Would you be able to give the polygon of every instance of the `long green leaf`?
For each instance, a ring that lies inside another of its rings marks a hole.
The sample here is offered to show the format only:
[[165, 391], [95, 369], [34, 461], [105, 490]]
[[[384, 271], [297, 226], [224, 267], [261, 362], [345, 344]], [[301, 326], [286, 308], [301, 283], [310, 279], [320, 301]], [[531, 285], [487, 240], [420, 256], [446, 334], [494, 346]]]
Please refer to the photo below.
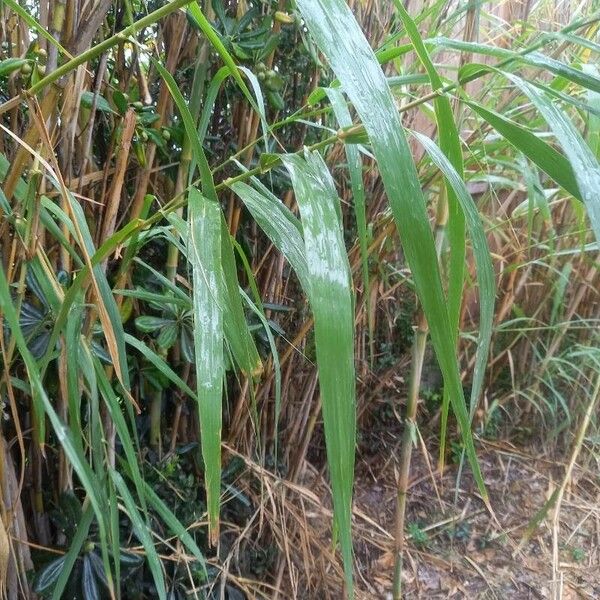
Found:
[[[447, 199], [447, 222], [446, 231], [437, 231], [436, 245], [438, 254], [441, 254], [446, 235], [450, 246], [450, 253], [447, 277], [448, 314], [455, 346], [458, 342], [459, 326], [464, 281], [466, 250], [465, 220], [461, 206], [457, 200], [454, 188], [446, 178], [446, 195], [440, 194], [437, 207], [438, 215], [443, 214], [446, 209], [444, 205]], [[450, 101], [446, 95], [439, 95], [433, 101], [441, 150], [458, 174], [459, 178], [464, 178], [463, 159], [460, 138]], [[432, 89], [438, 91], [443, 89], [443, 83], [431, 59], [415, 24], [400, 0], [393, 1], [417, 55], [425, 69], [429, 78]], [[444, 456], [446, 444], [447, 426], [450, 398], [450, 389], [445, 385], [443, 396], [441, 419], [440, 446], [440, 457]], [[477, 393], [471, 396], [471, 407], [475, 405], [478, 399], [478, 388], [473, 386], [472, 391]], [[444, 226], [443, 220], [436, 217], [436, 227]]]
[[467, 454], [479, 489], [486, 503], [488, 498], [477, 459], [466, 408], [455, 349], [454, 338], [438, 267], [435, 247], [424, 200], [414, 163], [389, 86], [375, 56], [350, 10], [343, 0], [298, 0], [298, 6], [313, 37], [324, 54], [356, 109], [369, 136], [417, 291], [427, 319], [436, 353], [460, 428]]
[[[370, 299], [368, 257], [368, 247], [366, 213], [366, 203], [362, 171], [362, 161], [358, 147], [354, 144], [348, 143], [345, 147], [353, 199], [354, 199], [354, 209], [360, 252], [363, 287], [367, 315], [370, 315]], [[337, 88], [326, 88], [325, 91], [329, 99], [340, 128], [351, 127], [353, 123], [348, 107], [341, 91]], [[372, 324], [369, 318], [369, 333], [372, 340], [373, 337]]]
[[480, 325], [475, 366], [474, 370], [471, 395], [471, 419], [483, 385], [483, 380], [489, 354], [494, 314], [495, 290], [495, 278], [493, 266], [485, 232], [475, 204], [464, 182], [454, 167], [439, 148], [428, 137], [414, 131], [413, 134], [423, 146], [436, 166], [438, 167], [453, 190], [464, 214], [473, 245], [473, 253], [476, 265], [479, 289]]
[[575, 175], [569, 161], [562, 155], [532, 132], [508, 118], [473, 101], [466, 100], [465, 103], [470, 107], [512, 144], [575, 198], [582, 199]]
[[166, 600], [167, 596], [165, 582], [161, 564], [147, 524], [142, 517], [126, 484], [121, 475], [112, 468], [110, 472], [112, 480], [124, 503], [128, 516], [131, 521], [136, 536], [142, 544], [146, 553], [146, 559], [155, 584], [156, 594], [160, 600]]
[[192, 399], [197, 400], [197, 396], [193, 391], [170, 367], [165, 360], [140, 340], [129, 334], [125, 334], [125, 339], [126, 343], [136, 349], [168, 379], [178, 388], [188, 394]]
[[354, 316], [350, 269], [344, 244], [339, 202], [334, 183], [324, 162], [318, 153], [307, 152], [304, 159], [297, 155], [283, 155], [282, 160], [290, 174], [302, 220], [309, 276], [309, 299], [314, 317], [315, 342], [328, 460], [333, 496], [334, 512], [344, 563], [347, 596], [353, 596], [351, 513], [356, 427], [354, 349]]
[[252, 95], [239, 72], [238, 67], [233, 58], [226, 48], [211, 24], [203, 13], [197, 1], [190, 3], [188, 10], [190, 15], [220, 56], [223, 61], [228, 68], [232, 77], [234, 78], [240, 89], [250, 104], [257, 113], [261, 113]]
[[192, 537], [177, 518], [154, 491], [145, 481], [142, 481], [146, 497], [149, 505], [158, 513], [165, 523], [171, 530], [173, 534], [177, 536], [181, 542], [196, 558], [201, 567], [204, 574], [206, 575], [206, 563], [205, 558], [201, 551]]
[[[448, 234], [450, 245], [450, 266], [448, 276], [448, 312], [455, 337], [457, 341], [464, 275], [465, 255], [465, 219], [460, 205], [457, 201], [455, 189], [447, 179], [448, 215]], [[460, 139], [449, 98], [442, 94], [433, 100], [438, 132], [440, 148], [458, 174], [459, 178], [464, 178], [462, 152]], [[433, 90], [439, 90], [443, 89], [443, 83], [432, 61], [415, 24], [400, 0], [393, 1], [417, 55], [425, 68]]]
[[54, 587], [52, 595], [52, 600], [60, 600], [70, 577], [74, 566], [83, 545], [86, 539], [94, 516], [94, 512], [92, 506], [88, 503], [77, 526], [76, 534], [70, 541], [69, 549], [65, 556], [63, 566], [59, 577]]
[[237, 182], [229, 186], [243, 202], [261, 228], [290, 263], [297, 275], [304, 290], [308, 291], [310, 277], [306, 258], [305, 249], [300, 223], [287, 207], [278, 199], [274, 197], [267, 197], [244, 182]]
[[222, 287], [224, 296], [223, 315], [225, 337], [240, 368], [248, 377], [259, 376], [263, 367], [256, 345], [247, 324], [239, 291], [236, 262], [230, 235], [224, 217], [221, 212], [221, 270], [223, 282]]
[[600, 241], [600, 200], [598, 194], [600, 187], [600, 164], [588, 145], [575, 127], [567, 114], [562, 111], [534, 86], [520, 78], [505, 72], [505, 76], [515, 83], [530, 99], [544, 118], [560, 143], [572, 167], [582, 199], [586, 207], [596, 239]]
[[189, 259], [192, 265], [194, 286], [193, 296], [194, 333], [198, 405], [199, 409], [202, 453], [204, 462], [210, 537], [213, 543], [217, 542], [219, 534], [219, 521], [221, 462], [222, 392], [224, 374], [223, 294], [221, 272], [221, 211], [219, 205], [193, 189], [189, 194], [190, 248]]
[[510, 50], [478, 43], [450, 39], [441, 37], [430, 39], [425, 42], [439, 47], [455, 49], [460, 51], [469, 52], [502, 58], [506, 61], [519, 61], [531, 66], [547, 70], [554, 74], [588, 89], [600, 92], [600, 79], [538, 52], [520, 53]]
[[[262, 369], [262, 364], [254, 341], [248, 329], [238, 291], [238, 282], [233, 251], [227, 229], [223, 222], [223, 228], [221, 237], [222, 251], [221, 257], [222, 265], [219, 276], [223, 279], [224, 299], [222, 307], [225, 333], [237, 363], [244, 373], [250, 376], [260, 373]], [[165, 81], [181, 115], [187, 136], [190, 143], [194, 159], [200, 170], [202, 185], [202, 192], [206, 198], [217, 204], [218, 200], [211, 171], [199, 137], [194, 126], [194, 121], [186, 102], [173, 77], [159, 62], [155, 61], [156, 66]], [[188, 236], [182, 236], [184, 240]]]

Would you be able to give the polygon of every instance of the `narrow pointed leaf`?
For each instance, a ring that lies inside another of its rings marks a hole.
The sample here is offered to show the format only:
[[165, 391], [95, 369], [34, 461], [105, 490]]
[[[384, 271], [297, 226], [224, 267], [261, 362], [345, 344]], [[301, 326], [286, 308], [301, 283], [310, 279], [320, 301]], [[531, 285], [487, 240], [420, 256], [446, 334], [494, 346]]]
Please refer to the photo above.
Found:
[[298, 0], [298, 6], [312, 35], [340, 81], [343, 88], [355, 107], [370, 139], [408, 262], [412, 272], [417, 292], [427, 318], [432, 340], [458, 422], [477, 485], [485, 501], [488, 497], [477, 459], [461, 382], [452, 329], [437, 262], [437, 257], [424, 199], [413, 160], [389, 86], [374, 54], [350, 10], [343, 0]]
[[204, 197], [194, 188], [189, 195], [190, 240], [189, 259], [192, 266], [194, 287], [193, 296], [194, 334], [198, 405], [199, 409], [202, 453], [204, 462], [210, 537], [214, 544], [218, 540], [220, 495], [221, 461], [222, 393], [224, 372], [223, 339], [223, 294], [221, 272], [221, 211], [218, 204]]
[[230, 347], [237, 364], [244, 374], [250, 377], [257, 376], [262, 372], [262, 363], [255, 343], [247, 324], [239, 291], [240, 287], [238, 281], [236, 264], [230, 235], [223, 215], [221, 213], [221, 261], [222, 287], [224, 296], [223, 309], [223, 316], [225, 337]]
[[[220, 237], [222, 247], [220, 276], [223, 280], [224, 301], [222, 305], [225, 332], [235, 358], [241, 369], [249, 376], [261, 373], [262, 365], [253, 339], [248, 329], [238, 291], [238, 284], [233, 251], [227, 230], [225, 226]], [[173, 77], [159, 62], [155, 61], [156, 66], [165, 81], [181, 115], [186, 133], [191, 146], [193, 157], [200, 170], [202, 185], [202, 192], [206, 198], [217, 204], [218, 200], [211, 171], [199, 137], [194, 126], [194, 121], [186, 102]], [[190, 190], [190, 198], [196, 192]], [[240, 77], [238, 72], [236, 67], [235, 73]]]
[[284, 255], [295, 271], [303, 288], [307, 290], [310, 277], [306, 258], [304, 242], [302, 235], [300, 223], [287, 207], [277, 198], [267, 196], [243, 182], [237, 182], [229, 186], [244, 203], [260, 227], [267, 235], [280, 252]]
[[489, 352], [494, 314], [495, 292], [495, 278], [493, 266], [484, 228], [474, 202], [464, 182], [453, 166], [440, 149], [427, 137], [414, 131], [413, 134], [423, 146], [436, 166], [441, 170], [445, 178], [452, 187], [458, 201], [464, 214], [473, 246], [473, 253], [476, 265], [479, 288], [480, 327], [478, 339], [476, 359], [471, 392], [471, 418], [481, 391]]
[[110, 471], [112, 480], [122, 499], [127, 511], [127, 514], [132, 523], [135, 534], [143, 546], [146, 554], [146, 559], [155, 584], [156, 592], [159, 600], [166, 600], [167, 597], [164, 576], [161, 563], [157, 553], [147, 524], [142, 517], [126, 484], [121, 475], [115, 470]]
[[464, 102], [470, 107], [513, 145], [518, 149], [562, 187], [573, 196], [581, 200], [581, 194], [578, 187], [577, 181], [570, 163], [566, 158], [532, 132], [506, 117], [475, 102], [468, 100]]
[[[448, 311], [455, 340], [458, 340], [458, 333], [464, 275], [465, 255], [465, 218], [456, 197], [455, 188], [446, 179], [448, 206], [448, 219], [447, 232], [450, 244], [450, 256], [448, 278]], [[443, 94], [433, 100], [440, 148], [458, 174], [461, 179], [464, 175], [461, 143], [452, 108], [449, 98]], [[400, 0], [393, 1], [417, 55], [426, 70], [433, 90], [439, 90], [443, 89], [443, 83], [432, 61], [414, 22]], [[444, 201], [441, 197], [438, 202]]]
[[344, 244], [339, 203], [334, 183], [324, 162], [318, 153], [305, 153], [306, 160], [297, 155], [283, 155], [282, 159], [290, 174], [302, 220], [309, 276], [308, 295], [314, 317], [315, 342], [329, 469], [333, 494], [334, 514], [344, 562], [347, 596], [353, 596], [351, 513], [356, 428], [354, 350], [354, 316], [350, 269]]
[[590, 148], [573, 124], [566, 112], [561, 110], [545, 95], [536, 88], [519, 77], [509, 74], [504, 74], [512, 81], [527, 95], [544, 118], [560, 143], [572, 167], [582, 199], [586, 207], [596, 239], [600, 241], [600, 200], [598, 194], [600, 187], [600, 164]]
[[[362, 161], [359, 150], [356, 145], [347, 143], [345, 147], [353, 199], [356, 224], [359, 243], [364, 295], [366, 302], [367, 315], [371, 313], [369, 307], [370, 301], [368, 261], [368, 246], [366, 216], [366, 204], [362, 170]], [[325, 91], [329, 99], [340, 128], [353, 126], [351, 115], [343, 95], [339, 88], [326, 88]], [[370, 336], [373, 337], [373, 331], [370, 331]]]

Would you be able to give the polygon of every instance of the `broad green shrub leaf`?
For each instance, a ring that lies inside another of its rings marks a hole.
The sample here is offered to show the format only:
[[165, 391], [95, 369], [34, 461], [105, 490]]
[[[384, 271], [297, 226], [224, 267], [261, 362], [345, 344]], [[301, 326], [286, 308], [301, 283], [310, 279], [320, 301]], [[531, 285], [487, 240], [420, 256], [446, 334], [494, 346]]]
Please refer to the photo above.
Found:
[[328, 460], [333, 496], [334, 516], [343, 556], [347, 595], [353, 595], [351, 513], [356, 428], [354, 350], [354, 316], [350, 269], [344, 244], [339, 202], [334, 183], [324, 162], [318, 153], [306, 151], [305, 158], [295, 155], [283, 155], [282, 160], [290, 174], [302, 221], [309, 278], [307, 293], [314, 317], [315, 342]]
[[219, 534], [219, 509], [220, 505], [222, 400], [224, 370], [223, 289], [221, 270], [222, 229], [220, 208], [217, 203], [206, 198], [193, 188], [189, 195], [190, 246], [188, 258], [191, 262], [193, 275], [193, 305], [195, 357], [202, 454], [204, 462], [210, 539], [216, 544]]
[[47, 592], [57, 581], [63, 568], [65, 560], [65, 556], [61, 556], [48, 564], [37, 574], [34, 582], [33, 589], [37, 594]]
[[[96, 95], [96, 110], [99, 110], [103, 112], [115, 114], [115, 111], [111, 107], [107, 100], [101, 95]], [[91, 109], [92, 105], [93, 106], [95, 94], [90, 91], [86, 91], [81, 94], [81, 104], [85, 107]]]

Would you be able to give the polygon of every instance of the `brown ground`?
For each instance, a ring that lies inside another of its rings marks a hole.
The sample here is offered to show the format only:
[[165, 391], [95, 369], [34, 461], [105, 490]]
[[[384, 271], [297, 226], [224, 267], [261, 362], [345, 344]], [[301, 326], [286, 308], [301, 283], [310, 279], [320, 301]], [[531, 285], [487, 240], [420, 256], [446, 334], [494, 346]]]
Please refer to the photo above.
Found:
[[[560, 450], [544, 447], [534, 439], [524, 439], [520, 448], [507, 441], [477, 440], [479, 460], [496, 520], [487, 512], [467, 467], [458, 480], [458, 465], [449, 461], [442, 476], [433, 473], [437, 456], [425, 455], [423, 440], [413, 449], [412, 478], [408, 496], [407, 529], [409, 537], [405, 554], [403, 594], [406, 599], [575, 599], [600, 599], [600, 458], [591, 438], [584, 448], [563, 499], [558, 529], [559, 577], [563, 586], [554, 587], [552, 512], [539, 522], [528, 541], [518, 548], [530, 522], [563, 480], [569, 448]], [[324, 461], [324, 443], [313, 443], [314, 456], [305, 465], [295, 485], [279, 479], [245, 458], [249, 468], [261, 481], [259, 492], [262, 508], [256, 513], [255, 524], [271, 523], [272, 540], [283, 552], [273, 571], [280, 574], [278, 600], [341, 600], [343, 596], [341, 562], [331, 543], [332, 515]], [[393, 543], [396, 496], [396, 478], [402, 427], [392, 417], [383, 425], [374, 422], [360, 431], [354, 495], [355, 586], [357, 600], [390, 600], [394, 566]], [[267, 588], [264, 581], [249, 592], [249, 597], [273, 599], [273, 579]], [[245, 539], [262, 544], [251, 530], [244, 530]], [[435, 443], [428, 444], [430, 454]]]
[[[469, 472], [463, 475], [456, 491], [458, 466], [450, 465], [442, 478], [436, 477], [434, 484], [422, 450], [414, 450], [413, 472], [422, 475], [412, 483], [409, 496], [407, 522], [415, 534], [409, 542], [405, 565], [404, 591], [407, 598], [493, 598], [503, 599], [551, 598], [553, 593], [552, 542], [551, 516], [544, 520], [520, 552], [517, 547], [529, 522], [557, 486], [564, 473], [564, 465], [523, 452], [505, 442], [485, 443], [480, 460], [497, 524], [484, 507]], [[559, 558], [563, 581], [562, 598], [600, 598], [600, 478], [596, 463], [594, 472], [582, 467], [576, 468], [572, 483], [563, 501], [560, 515]], [[392, 538], [395, 508], [395, 481], [392, 464], [375, 474], [366, 459], [359, 464], [355, 496], [356, 528], [361, 533], [356, 549], [364, 598], [386, 598], [389, 594], [393, 569]], [[382, 464], [381, 457], [373, 456], [373, 464]], [[375, 522], [380, 528], [373, 532]]]

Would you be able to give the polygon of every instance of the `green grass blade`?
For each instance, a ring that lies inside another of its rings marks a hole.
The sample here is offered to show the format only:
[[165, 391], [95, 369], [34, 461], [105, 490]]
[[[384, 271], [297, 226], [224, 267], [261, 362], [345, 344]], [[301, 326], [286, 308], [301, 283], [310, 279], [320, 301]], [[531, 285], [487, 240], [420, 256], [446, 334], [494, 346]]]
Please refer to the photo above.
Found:
[[216, 544], [219, 534], [219, 520], [221, 465], [222, 390], [224, 373], [223, 295], [221, 269], [221, 211], [218, 204], [204, 197], [196, 190], [191, 190], [189, 197], [190, 243], [189, 259], [192, 265], [194, 286], [193, 301], [195, 357], [202, 452], [205, 468], [205, 480], [210, 540]]
[[[56, 345], [69, 317], [69, 311], [87, 282], [90, 275], [90, 265], [94, 269], [122, 243], [138, 230], [139, 222], [132, 221], [105, 241], [100, 247], [90, 258], [89, 265], [85, 265], [74, 280], [65, 295], [58, 310], [50, 337], [49, 348], [40, 362], [40, 370], [43, 375], [51, 359], [52, 350]], [[113, 322], [113, 326], [117, 327], [120, 332], [124, 332], [120, 316], [111, 293], [103, 287], [106, 280], [103, 271], [99, 275], [104, 295], [106, 296], [110, 314], [118, 323]], [[125, 356], [124, 351], [119, 348], [119, 354]], [[128, 379], [128, 371], [125, 375]]]
[[[221, 217], [221, 267], [220, 274], [223, 293], [223, 327], [226, 341], [236, 364], [243, 373], [250, 377], [258, 376], [262, 371], [263, 366], [254, 340], [248, 326], [239, 292], [239, 285], [237, 275], [237, 267], [232, 245], [232, 239], [228, 231], [224, 217]], [[182, 253], [189, 258], [191, 253], [189, 231], [185, 221], [175, 215], [170, 215], [170, 222], [187, 246], [181, 248]]]
[[569, 193], [576, 198], [582, 200], [576, 177], [568, 160], [548, 144], [524, 127], [509, 119], [475, 102], [467, 100], [464, 102], [470, 107], [512, 144]]
[[36, 362], [28, 348], [20, 327], [18, 318], [13, 306], [8, 284], [2, 267], [0, 264], [0, 313], [3, 314], [17, 347], [26, 367], [32, 394], [35, 404], [45, 411], [52, 425], [58, 442], [64, 450], [66, 456], [72, 465], [93, 506], [102, 538], [106, 540], [106, 525], [105, 521], [106, 509], [106, 501], [98, 480], [85, 459], [80, 440], [74, 436], [72, 431], [62, 422], [46, 393]]
[[274, 437], [274, 450], [275, 464], [277, 464], [278, 448], [278, 428], [281, 409], [281, 369], [279, 357], [275, 340], [268, 321], [264, 315], [264, 311], [259, 308], [241, 288], [240, 293], [247, 304], [260, 320], [268, 340], [273, 360], [273, 366], [275, 386]]
[[200, 119], [198, 127], [198, 135], [199, 143], [203, 144], [213, 111], [215, 102], [222, 84], [230, 74], [230, 68], [225, 66], [219, 69], [215, 74], [212, 79], [207, 90], [203, 103], [202, 113]]
[[[125, 351], [124, 332], [121, 316], [102, 266], [98, 264], [93, 266], [92, 279], [98, 296], [97, 305], [101, 318], [104, 333], [116, 373], [125, 390], [130, 391], [129, 374], [127, 366], [127, 356]], [[84, 213], [80, 203], [76, 201], [72, 194], [68, 193], [67, 195], [71, 210], [81, 236], [81, 243], [90, 260], [88, 266], [92, 265], [91, 258], [96, 252]], [[116, 345], [113, 350], [111, 341]], [[107, 330], [111, 330], [109, 336]]]
[[179, 389], [183, 391], [196, 401], [197, 397], [193, 391], [169, 366], [163, 358], [156, 353], [143, 342], [129, 334], [125, 334], [125, 339], [126, 343], [136, 349], [168, 379]]
[[562, 111], [535, 87], [517, 76], [506, 73], [505, 76], [518, 86], [524, 94], [528, 96], [549, 125], [562, 147], [572, 167], [582, 198], [587, 210], [596, 239], [600, 241], [600, 200], [598, 194], [600, 187], [600, 164], [588, 145], [575, 127], [567, 114]]
[[205, 558], [201, 551], [192, 537], [181, 523], [154, 491], [145, 481], [142, 481], [146, 498], [150, 507], [155, 510], [165, 523], [169, 527], [173, 534], [177, 536], [181, 542], [193, 555], [201, 566], [204, 573], [206, 576], [206, 563]]
[[[597, 158], [600, 158], [600, 112], [588, 115], [587, 130], [586, 138], [592, 151]], [[589, 90], [586, 95], [588, 104], [597, 110], [600, 110], [600, 94]], [[584, 70], [599, 77], [600, 73], [596, 65], [584, 64], [583, 66]]]
[[154, 60], [152, 61], [165, 83], [180, 113], [184, 126], [187, 139], [191, 146], [192, 153], [200, 172], [202, 184], [202, 191], [206, 197], [216, 202], [218, 200], [211, 171], [203, 148], [194, 124], [194, 119], [182, 94], [173, 76], [161, 65], [159, 61]]
[[143, 546], [146, 553], [146, 559], [156, 587], [156, 592], [158, 596], [159, 600], [166, 600], [167, 596], [165, 582], [161, 562], [156, 551], [147, 523], [143, 519], [125, 482], [120, 474], [116, 471], [111, 469], [110, 473], [112, 480], [124, 503], [128, 518], [130, 519], [136, 536]]
[[76, 533], [70, 542], [69, 550], [66, 554], [61, 573], [54, 587], [52, 595], [52, 600], [61, 600], [63, 592], [69, 580], [72, 570], [86, 539], [94, 516], [94, 512], [90, 503], [84, 510], [80, 520], [77, 526]]
[[438, 267], [435, 247], [424, 200], [416, 170], [388, 84], [375, 56], [350, 10], [343, 0], [298, 0], [298, 6], [312, 35], [331, 66], [356, 109], [370, 138], [408, 263], [412, 272], [417, 292], [428, 322], [434, 347], [460, 428], [469, 461], [482, 497], [486, 503], [488, 496], [477, 460], [459, 372], [452, 329]]
[[230, 235], [224, 217], [221, 212], [221, 257], [222, 287], [224, 295], [223, 314], [225, 337], [231, 349], [233, 355], [238, 365], [244, 374], [250, 377], [258, 376], [262, 372], [263, 366], [256, 345], [248, 327], [243, 308], [238, 280], [236, 263]]
[[[438, 254], [441, 254], [445, 237], [447, 237], [450, 247], [447, 277], [448, 314], [456, 348], [458, 341], [463, 288], [464, 282], [466, 251], [465, 219], [454, 188], [446, 178], [446, 195], [440, 194], [437, 201], [436, 227], [443, 227], [443, 213], [447, 210], [447, 222], [445, 231], [438, 230], [435, 240]], [[433, 102], [440, 146], [442, 151], [458, 174], [459, 178], [464, 178], [464, 169], [460, 136], [454, 119], [454, 115], [449, 98], [445, 94], [435, 98]], [[443, 90], [443, 82], [436, 69], [423, 42], [415, 23], [399, 0], [393, 0], [409, 38], [420, 61], [426, 70], [432, 90]], [[447, 426], [450, 398], [450, 389], [445, 385], [441, 410], [440, 457], [444, 456], [446, 444]], [[471, 406], [475, 405], [471, 397]]]
[[[239, 285], [237, 279], [234, 255], [226, 225], [223, 225], [223, 230], [220, 237], [222, 246], [220, 261], [223, 265], [220, 269], [220, 278], [224, 279], [221, 284], [224, 293], [222, 306], [225, 334], [237, 363], [244, 373], [250, 376], [260, 373], [262, 369], [262, 364], [254, 341], [248, 329], [238, 291]], [[214, 203], [219, 203], [211, 171], [199, 137], [194, 126], [194, 119], [180, 90], [171, 74], [159, 63], [159, 62], [153, 61], [165, 82], [181, 115], [191, 148], [194, 159], [200, 170], [203, 194]], [[198, 192], [190, 191], [190, 199], [193, 194]], [[182, 236], [184, 240], [188, 237]]]
[[308, 290], [310, 277], [300, 223], [287, 207], [278, 199], [274, 197], [268, 197], [243, 182], [237, 182], [229, 186], [243, 202], [250, 212], [253, 218], [291, 265], [296, 273], [304, 290]]
[[68, 405], [68, 410], [69, 426], [77, 431], [82, 431], [81, 414], [81, 403], [82, 395], [80, 387], [80, 377], [82, 374], [80, 369], [79, 356], [81, 334], [83, 321], [83, 298], [79, 298], [74, 305], [69, 319], [67, 322], [64, 338], [67, 365], [66, 382]]
[[475, 259], [479, 289], [480, 327], [471, 393], [471, 419], [481, 391], [489, 353], [494, 315], [495, 291], [495, 276], [485, 231], [475, 204], [464, 182], [454, 167], [439, 148], [427, 137], [415, 131], [413, 134], [423, 146], [436, 166], [440, 169], [447, 181], [452, 187], [464, 215], [472, 241], [473, 253]]
[[449, 39], [442, 36], [426, 40], [426, 43], [439, 47], [477, 54], [485, 55], [503, 59], [503, 62], [521, 62], [529, 66], [547, 70], [557, 76], [563, 77], [569, 81], [590, 90], [600, 91], [600, 79], [555, 59], [534, 51], [515, 52], [510, 50], [478, 43]]
[[197, 25], [217, 52], [229, 70], [231, 75], [234, 79], [247, 100], [260, 117], [260, 111], [251, 93], [245, 83], [232, 56], [227, 50], [216, 32], [201, 10], [198, 2], [194, 1], [188, 6], [188, 12]]
[[[447, 179], [448, 218], [447, 233], [450, 244], [450, 260], [448, 276], [448, 312], [455, 339], [458, 339], [459, 320], [462, 301], [462, 292], [464, 277], [466, 248], [465, 241], [465, 218], [456, 197], [456, 191]], [[460, 178], [464, 177], [463, 161], [461, 143], [452, 108], [449, 98], [443, 94], [433, 100], [438, 133], [440, 149], [448, 159]], [[400, 0], [393, 0], [406, 31], [418, 57], [426, 71], [433, 90], [442, 90], [443, 82], [432, 61], [415, 24]], [[442, 201], [441, 197], [438, 202]]]
[[122, 413], [122, 408], [108, 378], [104, 368], [100, 361], [97, 357], [91, 355], [89, 348], [83, 347], [81, 353], [85, 353], [92, 362], [98, 383], [98, 387], [102, 395], [104, 402], [122, 446], [125, 457], [132, 473], [132, 478], [135, 484], [140, 503], [145, 514], [146, 511], [146, 505], [141, 482], [143, 478], [138, 465], [138, 458], [136, 454], [134, 440], [129, 432], [125, 418]]
[[[362, 170], [362, 161], [358, 147], [353, 144], [346, 144], [345, 149], [349, 171], [352, 194], [354, 201], [354, 210], [359, 243], [364, 296], [367, 315], [370, 315], [370, 299], [368, 257], [368, 245], [366, 215], [366, 204]], [[341, 91], [337, 88], [326, 88], [325, 91], [329, 99], [340, 128], [351, 127], [353, 123], [346, 101]], [[372, 323], [368, 318], [370, 339], [373, 339]]]
[[315, 343], [329, 468], [332, 488], [335, 520], [343, 557], [347, 596], [353, 597], [351, 513], [356, 427], [354, 353], [354, 316], [350, 269], [344, 244], [339, 202], [334, 183], [324, 162], [318, 153], [307, 153], [306, 160], [297, 155], [283, 155], [282, 159], [290, 174], [303, 225], [307, 262], [310, 277], [308, 295], [314, 317]]

